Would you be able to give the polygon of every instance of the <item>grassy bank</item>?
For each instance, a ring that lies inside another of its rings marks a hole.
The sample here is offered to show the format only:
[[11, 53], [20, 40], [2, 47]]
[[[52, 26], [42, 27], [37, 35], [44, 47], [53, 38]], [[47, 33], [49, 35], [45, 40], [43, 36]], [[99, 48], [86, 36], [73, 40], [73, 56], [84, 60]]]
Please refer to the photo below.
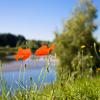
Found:
[[56, 81], [56, 82], [49, 85], [49, 84], [45, 86], [43, 86], [44, 89], [40, 91], [40, 90], [35, 91], [36, 88], [32, 87], [29, 88], [31, 89], [25, 89], [20, 91], [20, 90], [16, 92], [15, 93], [13, 96], [4, 94], [1, 96], [0, 95], [0, 99], [4, 98], [2, 99], [7, 100], [5, 99], [13, 100], [100, 100], [100, 76], [97, 77], [91, 78], [80, 78], [75, 80], [71, 80], [71, 78], [69, 78], [69, 79], [62, 82], [60, 81]]

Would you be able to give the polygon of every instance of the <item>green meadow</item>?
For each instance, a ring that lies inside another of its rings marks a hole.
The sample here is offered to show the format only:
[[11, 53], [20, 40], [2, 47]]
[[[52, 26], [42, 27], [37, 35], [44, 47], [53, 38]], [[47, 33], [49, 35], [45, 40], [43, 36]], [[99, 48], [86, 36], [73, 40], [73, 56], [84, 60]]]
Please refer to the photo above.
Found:
[[100, 100], [100, 81], [99, 77], [97, 78], [88, 79], [86, 78], [82, 79], [78, 79], [74, 81], [68, 80], [70, 81], [64, 81], [64, 83], [60, 82], [62, 81], [58, 81], [54, 83], [53, 83], [50, 85], [44, 86], [44, 90], [42, 91], [33, 91], [35, 90], [31, 87], [30, 89], [26, 89], [22, 91], [15, 91], [17, 92], [13, 95], [15, 96], [11, 96], [4, 93], [0, 98], [5, 100], [42, 100], [40, 99], [45, 100]]

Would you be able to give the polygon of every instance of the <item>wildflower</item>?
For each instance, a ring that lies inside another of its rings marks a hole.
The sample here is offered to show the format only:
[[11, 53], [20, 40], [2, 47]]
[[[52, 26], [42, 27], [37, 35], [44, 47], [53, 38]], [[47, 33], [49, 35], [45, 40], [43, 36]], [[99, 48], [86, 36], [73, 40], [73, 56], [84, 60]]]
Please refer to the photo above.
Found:
[[43, 46], [39, 48], [35, 51], [35, 55], [37, 56], [41, 56], [49, 54], [50, 50], [50, 48], [49, 48], [45, 45], [43, 45]]
[[54, 44], [51, 44], [50, 48], [47, 47], [47, 45], [43, 45], [35, 51], [35, 55], [37, 56], [41, 56], [48, 55], [54, 48], [55, 47]]
[[18, 61], [18, 59], [26, 60], [28, 58], [30, 58], [28, 57], [32, 54], [30, 49], [28, 48], [26, 49], [18, 48], [18, 51], [16, 55], [14, 56], [17, 61]]
[[23, 60], [25, 60], [30, 57], [32, 53], [31, 52], [30, 48], [26, 48], [28, 49], [23, 50]]
[[23, 49], [22, 48], [18, 48], [18, 51], [16, 55], [14, 55], [14, 57], [18, 62], [18, 59], [22, 58], [24, 56], [22, 55]]
[[98, 71], [100, 71], [100, 68], [95, 69]]
[[83, 45], [81, 47], [82, 49], [86, 47], [87, 46]]

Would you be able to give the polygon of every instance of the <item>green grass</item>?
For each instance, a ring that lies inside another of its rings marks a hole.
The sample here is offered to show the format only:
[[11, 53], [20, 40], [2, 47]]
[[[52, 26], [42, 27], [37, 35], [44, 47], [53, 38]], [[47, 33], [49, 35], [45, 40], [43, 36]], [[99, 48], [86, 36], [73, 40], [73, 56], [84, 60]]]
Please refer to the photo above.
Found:
[[[67, 80], [63, 82], [62, 83], [58, 81], [59, 82], [53, 83], [55, 84], [51, 86], [47, 86], [44, 90], [43, 93], [44, 91], [44, 95], [46, 93], [50, 95], [52, 93], [52, 97], [56, 98], [58, 100], [100, 100], [100, 77], [95, 77], [91, 79], [86, 78], [78, 79], [77, 79], [74, 81], [67, 81]], [[53, 93], [51, 92], [53, 91]]]
[[51, 84], [49, 84], [45, 86], [43, 86], [44, 89], [43, 90], [39, 90], [35, 91], [33, 87], [27, 88], [23, 90], [20, 90], [16, 91], [14, 95], [12, 96], [9, 94], [7, 97], [5, 93], [4, 94], [0, 96], [0, 99], [2, 100], [2, 97], [5, 100], [100, 100], [100, 76], [96, 77], [94, 77], [90, 79], [88, 78], [79, 78], [74, 81], [75, 80], [65, 80], [61, 82], [62, 81], [57, 81]]

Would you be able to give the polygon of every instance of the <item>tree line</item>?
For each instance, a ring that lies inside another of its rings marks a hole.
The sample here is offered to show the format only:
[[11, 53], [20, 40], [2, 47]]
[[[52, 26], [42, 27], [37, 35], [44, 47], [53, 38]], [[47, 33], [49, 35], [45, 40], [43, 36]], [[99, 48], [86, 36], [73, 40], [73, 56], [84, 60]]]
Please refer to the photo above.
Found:
[[17, 43], [21, 44], [22, 42], [26, 41], [25, 37], [20, 35], [17, 36], [10, 33], [0, 33], [0, 47], [4, 47], [7, 46], [12, 47], [16, 47]]
[[19, 35], [18, 36], [11, 33], [0, 33], [0, 47], [12, 47], [10, 48], [15, 47], [19, 47], [20, 46], [25, 47], [29, 47], [34, 50], [35, 49], [36, 49], [42, 45], [40, 44], [47, 44], [47, 45], [51, 42], [47, 41], [35, 40], [28, 40], [24, 37], [25, 36]]

